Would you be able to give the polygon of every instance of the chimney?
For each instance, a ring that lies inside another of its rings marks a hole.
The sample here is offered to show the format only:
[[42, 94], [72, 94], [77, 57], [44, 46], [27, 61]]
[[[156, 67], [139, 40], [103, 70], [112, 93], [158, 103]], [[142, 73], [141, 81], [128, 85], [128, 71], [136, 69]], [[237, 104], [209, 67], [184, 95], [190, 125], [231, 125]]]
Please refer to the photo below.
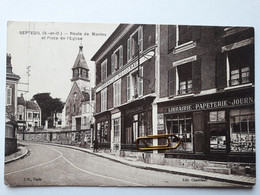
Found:
[[7, 73], [12, 73], [12, 69], [11, 60], [12, 56], [11, 58], [11, 54], [7, 54], [6, 57], [6, 65], [7, 71], [6, 69]]

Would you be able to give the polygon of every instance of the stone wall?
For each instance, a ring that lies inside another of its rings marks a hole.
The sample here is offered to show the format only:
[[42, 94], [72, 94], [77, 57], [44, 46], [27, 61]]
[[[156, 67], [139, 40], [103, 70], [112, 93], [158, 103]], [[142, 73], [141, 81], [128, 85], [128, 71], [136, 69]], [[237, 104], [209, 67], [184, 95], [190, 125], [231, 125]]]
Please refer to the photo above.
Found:
[[62, 144], [66, 144], [79, 146], [84, 147], [91, 147], [91, 130], [85, 130], [83, 131], [72, 131], [52, 132], [33, 132], [29, 133], [29, 132], [24, 133], [24, 135], [22, 133], [18, 133], [17, 135], [17, 139], [20, 140], [38, 142], [44, 142]]

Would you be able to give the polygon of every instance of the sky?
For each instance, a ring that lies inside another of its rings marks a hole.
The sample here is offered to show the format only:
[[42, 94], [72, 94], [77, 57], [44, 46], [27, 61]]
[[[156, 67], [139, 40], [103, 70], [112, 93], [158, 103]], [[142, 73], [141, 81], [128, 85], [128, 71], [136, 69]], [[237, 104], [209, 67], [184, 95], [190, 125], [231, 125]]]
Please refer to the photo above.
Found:
[[[78, 23], [40, 22], [8, 22], [7, 29], [7, 53], [12, 55], [12, 60], [13, 72], [21, 77], [18, 86], [18, 96], [23, 93], [26, 100], [30, 100], [35, 94], [40, 93], [49, 92], [53, 98], [59, 98], [63, 101], [65, 101], [70, 91], [72, 84], [71, 80], [72, 76], [72, 71], [71, 69], [73, 66], [79, 51], [79, 47], [82, 43], [83, 48], [83, 52], [89, 68], [90, 69], [89, 74], [92, 88], [94, 87], [95, 81], [95, 62], [90, 60], [119, 24], [110, 24]], [[27, 67], [30, 66], [29, 87], [23, 83], [28, 83]]]

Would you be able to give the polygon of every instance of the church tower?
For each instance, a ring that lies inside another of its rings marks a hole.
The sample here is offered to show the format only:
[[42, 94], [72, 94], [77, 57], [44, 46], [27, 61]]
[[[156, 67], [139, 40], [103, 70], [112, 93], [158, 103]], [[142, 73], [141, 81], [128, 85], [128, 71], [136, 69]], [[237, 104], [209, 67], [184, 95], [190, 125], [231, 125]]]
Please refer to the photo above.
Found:
[[89, 71], [89, 69], [84, 56], [83, 53], [83, 46], [79, 46], [79, 52], [74, 64], [73, 68], [72, 69], [72, 80], [71, 78], [72, 84], [75, 82], [76, 82], [81, 91], [89, 91], [90, 89]]

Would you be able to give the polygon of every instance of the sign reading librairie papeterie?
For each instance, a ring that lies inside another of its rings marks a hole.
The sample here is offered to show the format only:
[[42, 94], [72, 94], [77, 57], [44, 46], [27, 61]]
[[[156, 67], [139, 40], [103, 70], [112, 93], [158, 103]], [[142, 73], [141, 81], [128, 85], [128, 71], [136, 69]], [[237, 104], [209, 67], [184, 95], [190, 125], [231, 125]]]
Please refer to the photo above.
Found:
[[215, 101], [211, 101], [195, 103], [182, 105], [167, 107], [164, 108], [164, 113], [171, 113], [184, 112], [191, 111], [202, 110], [213, 109], [230, 107], [243, 105], [247, 105], [254, 104], [254, 97], [245, 97], [241, 98], [235, 98], [223, 100]]

